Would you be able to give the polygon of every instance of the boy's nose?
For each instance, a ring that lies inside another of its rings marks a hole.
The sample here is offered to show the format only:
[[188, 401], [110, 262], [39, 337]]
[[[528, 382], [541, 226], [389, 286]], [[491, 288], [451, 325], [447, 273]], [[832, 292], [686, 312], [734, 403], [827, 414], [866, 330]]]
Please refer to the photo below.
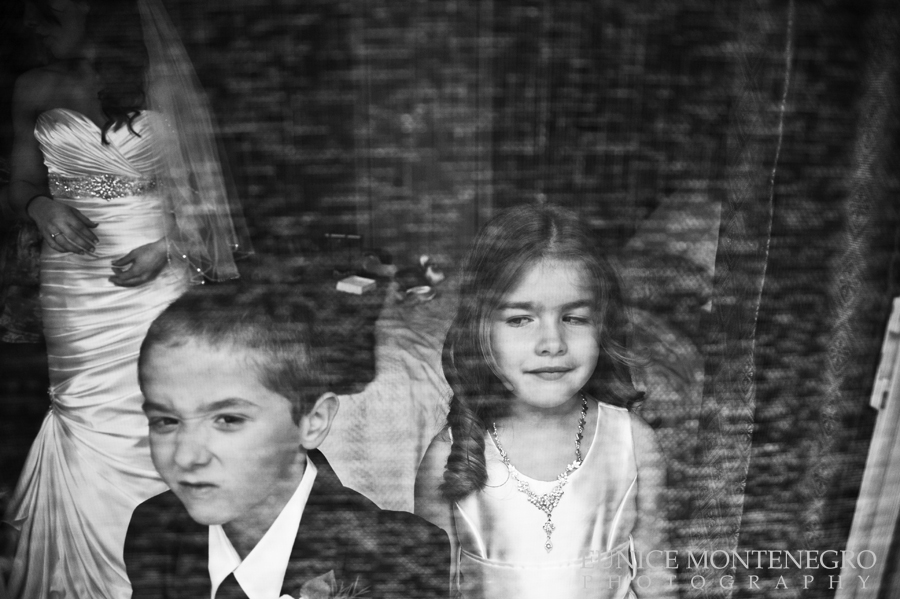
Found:
[[202, 430], [194, 429], [189, 429], [177, 433], [173, 458], [175, 465], [182, 470], [189, 470], [208, 463], [211, 455], [207, 445], [207, 441], [206, 436]]

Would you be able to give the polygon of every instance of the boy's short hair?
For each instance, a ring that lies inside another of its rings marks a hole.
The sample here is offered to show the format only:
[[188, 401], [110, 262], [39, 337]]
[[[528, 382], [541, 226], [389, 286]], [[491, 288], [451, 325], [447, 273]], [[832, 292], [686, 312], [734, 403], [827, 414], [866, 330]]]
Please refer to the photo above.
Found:
[[331, 389], [334, 383], [323, 361], [320, 343], [322, 336], [317, 334], [313, 310], [305, 300], [283, 288], [239, 283], [194, 287], [174, 302], [154, 320], [141, 346], [139, 364], [139, 377], [143, 387], [144, 363], [151, 348], [181, 346], [193, 340], [220, 351], [246, 352], [248, 369], [255, 371], [259, 381], [268, 389], [286, 398], [292, 405], [292, 418], [296, 424], [311, 410], [318, 398]]

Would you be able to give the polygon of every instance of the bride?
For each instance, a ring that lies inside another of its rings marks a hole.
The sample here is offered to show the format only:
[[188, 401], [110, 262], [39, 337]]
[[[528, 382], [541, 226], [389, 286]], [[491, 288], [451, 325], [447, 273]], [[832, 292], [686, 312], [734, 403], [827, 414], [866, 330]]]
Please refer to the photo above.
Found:
[[166, 489], [151, 464], [136, 365], [139, 346], [151, 321], [191, 283], [237, 277], [233, 254], [239, 247], [228, 200], [205, 101], [187, 57], [158, 0], [34, 0], [40, 16], [33, 24], [55, 61], [21, 76], [14, 87], [14, 144], [11, 167], [10, 201], [21, 216], [34, 219], [44, 239], [41, 260], [41, 302], [50, 369], [50, 408], [28, 458], [4, 521], [12, 526], [14, 542], [9, 588], [13, 597], [103, 597], [128, 599], [131, 591], [122, 560], [122, 546], [133, 507]]

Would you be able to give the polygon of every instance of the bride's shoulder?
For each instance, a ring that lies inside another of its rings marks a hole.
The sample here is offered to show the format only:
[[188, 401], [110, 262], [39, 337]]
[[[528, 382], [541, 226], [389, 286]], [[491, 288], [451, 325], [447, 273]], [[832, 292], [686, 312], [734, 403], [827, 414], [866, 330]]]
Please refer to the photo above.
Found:
[[56, 65], [51, 64], [35, 68], [25, 72], [16, 79], [16, 87], [26, 87], [32, 91], [41, 91], [43, 88], [61, 83], [66, 79], [66, 73]]
[[20, 108], [38, 113], [48, 109], [58, 103], [59, 90], [64, 89], [65, 78], [64, 74], [52, 66], [44, 66], [27, 71], [17, 78], [14, 89], [14, 104]]

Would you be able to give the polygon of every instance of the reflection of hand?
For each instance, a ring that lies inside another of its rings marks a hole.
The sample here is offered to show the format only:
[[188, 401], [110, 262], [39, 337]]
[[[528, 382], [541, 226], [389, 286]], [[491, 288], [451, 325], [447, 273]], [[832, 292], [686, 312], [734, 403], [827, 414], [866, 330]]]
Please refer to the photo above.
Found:
[[77, 254], [92, 253], [99, 238], [90, 230], [98, 226], [78, 210], [45, 196], [39, 196], [31, 202], [27, 209], [29, 215], [37, 225], [44, 239], [50, 247], [59, 252], [72, 252]]
[[164, 237], [154, 242], [139, 246], [124, 256], [112, 262], [113, 270], [116, 274], [108, 280], [116, 285], [126, 287], [135, 287], [151, 281], [160, 273], [167, 263], [167, 244]]

